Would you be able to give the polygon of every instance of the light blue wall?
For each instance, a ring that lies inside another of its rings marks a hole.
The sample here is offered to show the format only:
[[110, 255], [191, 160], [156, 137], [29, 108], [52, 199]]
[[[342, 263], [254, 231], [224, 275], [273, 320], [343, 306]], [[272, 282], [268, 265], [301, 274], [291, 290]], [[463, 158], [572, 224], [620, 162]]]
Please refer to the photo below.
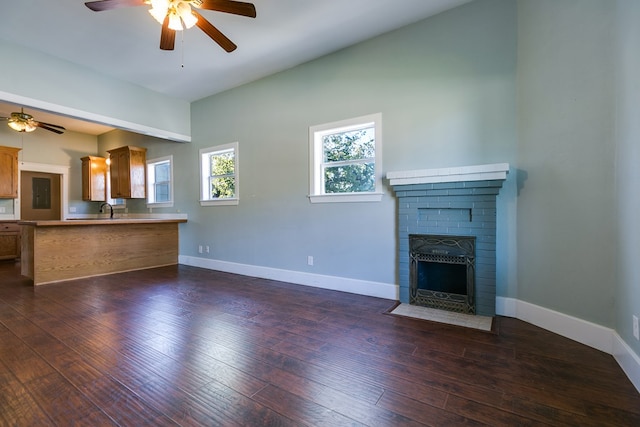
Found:
[[[212, 250], [208, 257], [219, 260], [393, 284], [397, 282], [396, 200], [387, 187], [381, 203], [310, 204], [307, 198], [309, 183], [308, 126], [379, 112], [383, 113], [383, 171], [390, 171], [515, 161], [516, 115], [515, 69], [516, 53], [515, 2], [490, 0], [473, 3], [262, 80], [194, 103], [192, 107], [193, 142], [176, 150], [176, 169], [185, 173], [179, 178], [178, 204], [189, 214], [189, 224], [181, 234], [181, 254], [202, 257], [197, 252], [197, 245], [210, 245]], [[198, 149], [239, 141], [240, 173], [240, 205], [224, 207], [200, 207], [197, 200], [199, 186], [197, 165]], [[515, 185], [510, 185], [500, 203], [504, 215], [511, 215], [501, 232], [501, 292], [506, 294], [508, 271], [515, 271], [515, 256], [506, 252], [512, 238], [515, 243], [515, 230], [505, 229], [516, 221], [508, 207], [515, 204]], [[307, 266], [307, 255], [314, 256], [314, 267]]]
[[612, 328], [615, 290], [615, 264], [614, 257], [616, 233], [615, 222], [615, 147], [613, 141], [613, 40], [612, 35], [614, 10], [612, 2], [605, 0], [560, 1], [554, 0], [523, 0], [518, 2], [518, 167], [521, 171], [522, 180], [518, 203], [518, 299]]
[[124, 128], [181, 141], [188, 140], [190, 133], [190, 107], [187, 101], [168, 97], [141, 87], [102, 75], [98, 72], [25, 48], [10, 45], [0, 39], [0, 58], [3, 58], [0, 67], [0, 100], [7, 100], [22, 105], [58, 112]]
[[640, 122], [639, 118], [640, 106], [640, 52], [638, 48], [640, 44], [640, 3], [636, 0], [619, 0], [618, 4], [617, 19], [617, 42], [615, 47], [616, 61], [618, 65], [616, 76], [616, 115], [617, 169], [616, 173], [617, 219], [618, 224], [616, 265], [618, 274], [615, 289], [616, 293], [615, 328], [618, 333], [634, 350], [636, 354], [640, 354], [640, 345], [632, 334], [632, 315], [640, 316], [640, 230], [638, 215], [640, 208]]

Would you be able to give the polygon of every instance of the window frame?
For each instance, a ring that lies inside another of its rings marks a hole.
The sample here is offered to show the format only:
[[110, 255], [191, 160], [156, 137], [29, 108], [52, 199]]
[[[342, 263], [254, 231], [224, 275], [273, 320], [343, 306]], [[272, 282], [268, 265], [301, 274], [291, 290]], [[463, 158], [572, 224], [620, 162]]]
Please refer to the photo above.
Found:
[[[382, 113], [367, 115], [309, 127], [310, 173], [310, 184], [309, 199], [311, 203], [356, 202], [379, 202], [382, 198], [383, 193], [382, 180]], [[372, 127], [374, 129], [375, 147], [374, 167], [375, 183], [375, 191], [342, 193], [324, 193], [324, 180], [322, 172], [323, 160], [322, 136], [352, 131]]]
[[[239, 205], [239, 142], [231, 143], [199, 149], [200, 186], [200, 193], [199, 200], [201, 206], [218, 206]], [[208, 158], [218, 153], [221, 154], [232, 150], [234, 159], [234, 197], [230, 198], [212, 199], [206, 198], [205, 189], [208, 189], [208, 181], [212, 174], [208, 169], [210, 162], [205, 163], [204, 156]]]
[[[174, 207], [174, 185], [173, 162], [173, 155], [172, 155], [146, 160], [147, 171], [146, 169], [147, 177], [147, 207], [149, 208]], [[169, 162], [169, 201], [158, 202], [152, 201], [152, 197], [155, 198], [155, 193], [153, 189], [156, 180], [151, 178], [155, 173], [154, 165]]]

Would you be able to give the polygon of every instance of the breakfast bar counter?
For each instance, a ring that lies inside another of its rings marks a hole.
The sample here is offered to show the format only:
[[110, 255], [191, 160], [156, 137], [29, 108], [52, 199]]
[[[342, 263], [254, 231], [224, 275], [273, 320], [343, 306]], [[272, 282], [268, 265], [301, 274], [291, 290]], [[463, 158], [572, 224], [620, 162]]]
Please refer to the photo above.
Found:
[[188, 222], [184, 219], [150, 218], [100, 218], [36, 221], [19, 221], [22, 231], [22, 245], [21, 274], [33, 280], [35, 286], [55, 282], [122, 272], [178, 264], [178, 224]]

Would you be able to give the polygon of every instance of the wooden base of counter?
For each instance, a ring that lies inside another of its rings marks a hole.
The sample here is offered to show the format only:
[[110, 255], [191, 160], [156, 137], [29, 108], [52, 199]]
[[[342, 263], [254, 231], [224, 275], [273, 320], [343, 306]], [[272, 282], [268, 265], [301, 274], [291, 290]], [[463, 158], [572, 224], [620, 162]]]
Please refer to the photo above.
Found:
[[105, 223], [94, 220], [92, 224], [67, 224], [56, 226], [43, 226], [26, 222], [22, 223], [22, 255], [21, 274], [33, 280], [34, 285], [38, 285], [74, 279], [177, 264], [178, 260], [178, 223], [186, 221], [136, 222]]

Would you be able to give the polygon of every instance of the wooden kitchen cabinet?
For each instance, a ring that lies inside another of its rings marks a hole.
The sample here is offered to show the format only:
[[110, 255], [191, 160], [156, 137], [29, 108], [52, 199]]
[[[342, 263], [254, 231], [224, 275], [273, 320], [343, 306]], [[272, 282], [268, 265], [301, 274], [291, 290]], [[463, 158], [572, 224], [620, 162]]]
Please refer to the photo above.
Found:
[[18, 198], [18, 153], [21, 148], [17, 148], [0, 146], [0, 198]]
[[17, 222], [4, 221], [0, 223], [0, 260], [12, 259], [16, 259], [20, 258], [21, 252], [21, 230]]
[[106, 159], [102, 157], [88, 156], [82, 158], [82, 199], [85, 201], [106, 201], [106, 182], [107, 170]]
[[110, 170], [111, 198], [123, 198], [127, 199], [146, 198], [146, 149], [144, 148], [129, 146], [125, 146], [112, 150], [108, 150], [110, 157]]

